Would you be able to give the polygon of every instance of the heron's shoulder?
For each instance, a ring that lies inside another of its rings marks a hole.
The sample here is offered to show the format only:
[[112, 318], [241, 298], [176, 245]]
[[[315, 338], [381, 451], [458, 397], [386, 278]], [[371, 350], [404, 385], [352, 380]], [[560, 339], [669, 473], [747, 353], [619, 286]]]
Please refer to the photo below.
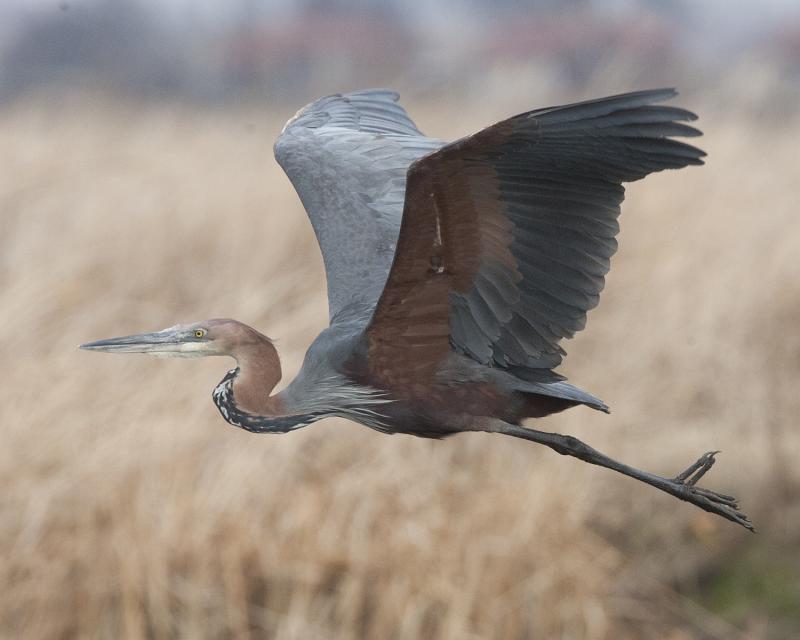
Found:
[[348, 384], [348, 379], [345, 372], [348, 366], [357, 352], [361, 333], [355, 326], [347, 324], [334, 324], [321, 332], [309, 346], [304, 357], [302, 367], [290, 385], [289, 393], [299, 393], [304, 389], [329, 389]]
[[305, 363], [310, 365], [321, 366], [331, 363], [335, 368], [338, 361], [346, 360], [349, 355], [356, 347], [359, 338], [363, 332], [363, 327], [366, 321], [355, 317], [350, 320], [341, 321], [338, 314], [330, 326], [321, 331], [313, 341], [306, 352]]

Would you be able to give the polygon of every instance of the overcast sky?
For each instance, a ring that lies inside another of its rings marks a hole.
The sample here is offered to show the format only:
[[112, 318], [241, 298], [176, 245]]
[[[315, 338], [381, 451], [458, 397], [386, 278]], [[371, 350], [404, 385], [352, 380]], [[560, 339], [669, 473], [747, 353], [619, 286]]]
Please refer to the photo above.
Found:
[[[800, 19], [800, 2], [796, 0], [764, 0], [741, 4], [726, 0], [678, 0], [678, 4], [690, 7], [694, 12], [728, 24], [740, 24], [743, 29], [766, 21], [778, 21], [788, 18]], [[239, 0], [137, 0], [140, 4], [151, 7], [154, 11], [175, 18], [190, 15], [209, 20], [224, 19], [243, 3]], [[63, 6], [78, 7], [83, 4], [91, 4], [93, 0], [1, 0], [0, 13], [6, 16], [21, 16], [51, 9], [56, 10]], [[491, 7], [493, 0], [417, 0], [413, 3], [395, 2], [409, 11], [425, 14], [435, 6], [438, 11], [484, 4]], [[273, 15], [278, 14], [290, 15], [299, 3], [295, 0], [248, 0], [254, 5]], [[593, 4], [600, 10], [615, 13], [635, 10], [643, 4], [637, 0], [593, 0]], [[379, 4], [386, 1], [355, 0], [353, 4]]]
[[[683, 25], [695, 46], [701, 46], [709, 51], [725, 51], [764, 32], [768, 28], [793, 23], [800, 24], [800, 0], [760, 0], [756, 2], [736, 3], [731, 0], [664, 0], [663, 6], [678, 5], [688, 17], [687, 24]], [[290, 18], [303, 3], [296, 0], [135, 0], [158, 16], [163, 24], [177, 27], [190, 22], [193, 27], [202, 26], [211, 29], [223, 27], [231, 20], [241, 16], [242, 8], [247, 5], [269, 19]], [[455, 24], [478, 20], [473, 8], [482, 6], [489, 11], [493, 4], [492, 0], [416, 0], [410, 3], [403, 0], [348, 0], [349, 4], [366, 6], [392, 3], [413, 24], [426, 27], [426, 32], [445, 30]], [[44, 12], [79, 9], [83, 5], [93, 4], [95, 0], [0, 0], [0, 39], [6, 39], [26, 21]], [[618, 15], [641, 10], [643, 3], [639, 0], [592, 0], [595, 10], [607, 15]]]

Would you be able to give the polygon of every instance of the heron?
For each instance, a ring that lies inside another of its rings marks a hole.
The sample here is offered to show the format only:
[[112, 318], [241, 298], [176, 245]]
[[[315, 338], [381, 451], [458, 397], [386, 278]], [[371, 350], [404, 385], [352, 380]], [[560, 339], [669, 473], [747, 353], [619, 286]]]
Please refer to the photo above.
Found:
[[584, 328], [588, 311], [597, 305], [616, 246], [624, 184], [658, 171], [703, 164], [704, 151], [677, 139], [702, 135], [688, 123], [698, 117], [686, 109], [661, 104], [677, 95], [674, 89], [646, 90], [525, 112], [450, 143], [421, 133], [392, 91], [380, 89], [329, 95], [307, 105], [288, 121], [274, 145], [275, 156], [299, 195], [321, 248], [327, 282], [329, 325], [309, 346], [299, 373], [281, 392], [273, 393], [282, 376], [279, 355], [269, 336], [233, 319], [212, 319], [146, 333], [88, 342], [81, 349], [118, 353], [138, 352], [175, 357], [228, 356], [236, 361], [213, 392], [213, 401], [226, 422], [254, 433], [286, 433], [335, 415], [383, 432], [438, 438], [470, 430], [503, 434], [545, 445], [558, 453], [619, 472], [754, 531], [734, 497], [697, 486], [720, 452], [711, 450], [674, 477], [664, 477], [621, 463], [572, 436], [533, 429], [526, 421], [582, 405], [608, 414], [607, 404], [554, 372], [566, 354], [561, 342]]

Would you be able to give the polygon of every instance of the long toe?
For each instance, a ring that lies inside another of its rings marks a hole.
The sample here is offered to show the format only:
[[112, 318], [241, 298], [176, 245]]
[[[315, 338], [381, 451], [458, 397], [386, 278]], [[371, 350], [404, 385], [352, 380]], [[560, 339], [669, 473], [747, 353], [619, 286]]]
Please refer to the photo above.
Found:
[[735, 497], [718, 493], [698, 487], [694, 487], [694, 492], [711, 500], [737, 508], [738, 508], [738, 502]]
[[753, 524], [745, 514], [739, 510], [738, 501], [732, 496], [717, 493], [703, 488], [686, 485], [683, 486], [690, 488], [684, 499], [709, 512], [714, 513], [740, 525], [753, 532], [756, 532]]

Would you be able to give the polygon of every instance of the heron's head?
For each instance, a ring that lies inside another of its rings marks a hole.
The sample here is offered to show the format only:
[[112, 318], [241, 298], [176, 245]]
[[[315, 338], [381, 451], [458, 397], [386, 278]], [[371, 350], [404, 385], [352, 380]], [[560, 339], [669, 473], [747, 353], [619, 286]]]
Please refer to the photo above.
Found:
[[213, 319], [185, 325], [178, 325], [159, 331], [99, 340], [80, 345], [80, 349], [118, 353], [146, 353], [162, 357], [183, 357], [228, 356], [237, 358], [249, 349], [270, 342], [268, 338], [254, 329], [237, 321], [229, 319]]

